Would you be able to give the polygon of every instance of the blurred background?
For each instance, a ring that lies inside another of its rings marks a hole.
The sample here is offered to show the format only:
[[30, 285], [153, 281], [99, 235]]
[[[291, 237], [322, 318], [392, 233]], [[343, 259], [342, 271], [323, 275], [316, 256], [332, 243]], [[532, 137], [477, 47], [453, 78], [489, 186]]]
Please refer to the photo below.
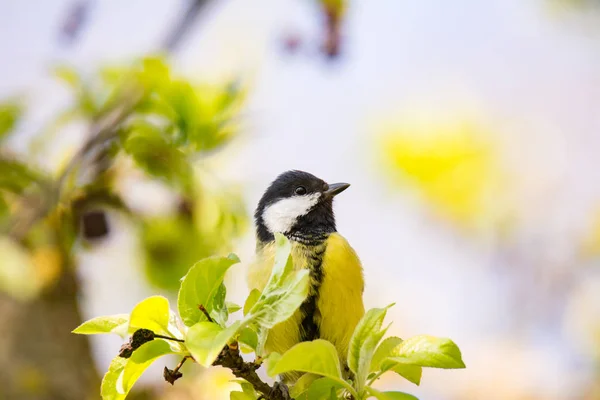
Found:
[[[69, 332], [87, 318], [126, 312], [147, 295], [162, 294], [175, 300], [179, 278], [201, 257], [235, 251], [243, 261], [227, 277], [229, 299], [239, 303], [247, 296], [243, 272], [255, 249], [251, 214], [262, 192], [279, 173], [289, 169], [304, 169], [326, 180], [351, 182], [352, 187], [335, 201], [339, 229], [357, 251], [364, 264], [366, 280], [365, 305], [369, 308], [396, 302], [387, 319], [394, 322], [388, 333], [404, 337], [423, 333], [452, 338], [461, 347], [467, 370], [425, 370], [421, 388], [390, 374], [382, 377], [381, 388], [407, 391], [425, 400], [478, 399], [600, 399], [600, 12], [597, 0], [406, 1], [280, 0], [130, 0], [0, 0], [0, 226], [0, 399], [99, 399], [99, 381], [122, 343], [118, 337], [83, 337]], [[146, 372], [129, 397], [133, 399], [229, 399], [228, 391], [236, 387], [226, 370], [184, 366], [185, 378], [172, 387], [163, 381], [161, 361]]]

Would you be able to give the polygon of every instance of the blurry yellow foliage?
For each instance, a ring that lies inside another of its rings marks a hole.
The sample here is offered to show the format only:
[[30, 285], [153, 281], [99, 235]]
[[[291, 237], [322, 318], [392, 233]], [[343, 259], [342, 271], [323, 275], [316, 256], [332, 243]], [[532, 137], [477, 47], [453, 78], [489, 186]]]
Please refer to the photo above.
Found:
[[584, 257], [596, 257], [600, 256], [600, 207], [598, 207], [591, 220], [590, 229], [588, 233], [584, 238], [581, 250]]
[[388, 134], [384, 135], [380, 144], [389, 172], [399, 177], [401, 184], [415, 187], [425, 200], [441, 215], [464, 227], [472, 226], [483, 218], [490, 217], [492, 212], [490, 200], [494, 190], [502, 184], [501, 168], [497, 158], [497, 148], [476, 124], [458, 122], [449, 124], [418, 124], [397, 126], [387, 130]]

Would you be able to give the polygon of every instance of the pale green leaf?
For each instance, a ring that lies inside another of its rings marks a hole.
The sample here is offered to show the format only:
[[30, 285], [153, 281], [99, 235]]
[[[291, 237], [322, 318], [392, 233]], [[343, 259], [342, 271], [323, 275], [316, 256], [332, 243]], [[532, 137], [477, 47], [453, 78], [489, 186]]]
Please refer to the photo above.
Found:
[[231, 314], [236, 312], [242, 309], [243, 308], [239, 305], [232, 302], [225, 302], [225, 304], [227, 308], [228, 313]]
[[290, 254], [291, 248], [289, 240], [282, 235], [275, 234], [276, 246], [275, 262], [271, 274], [269, 281], [247, 316], [247, 320], [254, 321], [260, 325], [267, 328], [271, 328], [278, 323], [287, 320], [300, 306], [307, 296], [309, 287], [309, 271], [305, 269], [294, 271], [292, 259]]
[[162, 296], [153, 296], [145, 299], [136, 305], [130, 315], [129, 327], [128, 332], [132, 333], [139, 329], [148, 329], [154, 331], [155, 333], [168, 334], [169, 318], [170, 313], [168, 300]]
[[367, 387], [366, 390], [374, 397], [379, 400], [419, 400], [414, 396], [403, 392], [393, 391], [381, 392], [371, 387]]
[[243, 311], [243, 315], [247, 315], [261, 295], [261, 292], [257, 289], [252, 289], [252, 290], [249, 294], [244, 304]]
[[415, 384], [419, 386], [422, 374], [422, 367], [414, 365], [402, 364], [393, 361], [385, 360], [389, 357], [393, 357], [398, 355], [398, 351], [399, 345], [403, 342], [401, 338], [392, 336], [382, 341], [375, 352], [371, 362], [370, 372], [384, 371], [393, 371]]
[[127, 328], [129, 320], [129, 314], [116, 314], [118, 315], [102, 316], [94, 318], [83, 323], [72, 331], [72, 333], [89, 335], [90, 334], [100, 334], [115, 333], [123, 337], [127, 334]]
[[448, 369], [465, 368], [460, 351], [456, 344], [451, 340], [447, 338], [440, 338], [427, 335], [421, 335], [407, 339], [397, 347], [397, 356], [391, 357], [387, 359], [401, 364], [410, 364], [425, 367], [441, 368]]
[[[215, 322], [224, 327], [228, 319], [229, 314], [228, 309], [225, 302], [227, 290], [225, 284], [221, 283], [216, 292], [214, 296], [210, 299], [208, 304], [207, 309], [213, 320]], [[203, 321], [205, 316], [206, 315], [202, 315]]]
[[368, 374], [371, 363], [371, 358], [379, 340], [382, 336], [380, 330], [388, 308], [393, 305], [383, 308], [377, 308], [367, 311], [356, 327], [351, 338], [348, 353], [348, 366], [357, 376], [361, 376], [364, 381]]
[[219, 290], [228, 269], [234, 264], [238, 263], [239, 259], [234, 254], [227, 257], [212, 257], [204, 259], [196, 263], [188, 272], [182, 281], [178, 296], [178, 307], [180, 315], [183, 321], [187, 326], [191, 326], [198, 322], [206, 320], [203, 314], [199, 309], [199, 305], [203, 305], [209, 312], [214, 311], [210, 308], [213, 303], [213, 299]]
[[122, 379], [122, 386], [125, 393], [129, 392], [137, 380], [148, 367], [158, 358], [165, 355], [174, 353], [168, 343], [162, 340], [154, 340], [144, 344], [134, 351], [128, 362], [125, 366]]
[[197, 363], [205, 367], [209, 367], [214, 361], [224, 347], [236, 334], [241, 325], [241, 321], [236, 321], [235, 323], [224, 329], [215, 323], [203, 321], [194, 325], [189, 329], [185, 340], [185, 344]]
[[126, 396], [120, 383], [120, 378], [128, 361], [128, 359], [117, 356], [112, 360], [108, 370], [104, 376], [101, 385], [101, 396], [103, 400], [122, 400]]
[[275, 376], [286, 372], [295, 371], [306, 372], [328, 377], [336, 381], [345, 386], [349, 386], [343, 379], [340, 367], [338, 355], [335, 347], [329, 342], [325, 340], [320, 339], [309, 342], [298, 343], [281, 356], [277, 355], [272, 355], [267, 358], [267, 372], [269, 376]]

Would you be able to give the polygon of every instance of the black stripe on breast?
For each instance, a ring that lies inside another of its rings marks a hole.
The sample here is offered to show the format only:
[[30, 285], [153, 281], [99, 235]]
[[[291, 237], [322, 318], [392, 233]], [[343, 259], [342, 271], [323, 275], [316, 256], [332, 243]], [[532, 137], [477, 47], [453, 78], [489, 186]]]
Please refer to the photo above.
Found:
[[300, 337], [301, 341], [311, 341], [320, 337], [319, 327], [320, 323], [321, 315], [317, 305], [319, 297], [319, 290], [323, 280], [323, 273], [322, 264], [326, 248], [326, 241], [322, 241], [316, 245], [307, 246], [307, 250], [309, 251], [308, 264], [307, 268], [310, 270], [310, 283], [309, 294], [300, 307], [302, 318], [300, 329]]

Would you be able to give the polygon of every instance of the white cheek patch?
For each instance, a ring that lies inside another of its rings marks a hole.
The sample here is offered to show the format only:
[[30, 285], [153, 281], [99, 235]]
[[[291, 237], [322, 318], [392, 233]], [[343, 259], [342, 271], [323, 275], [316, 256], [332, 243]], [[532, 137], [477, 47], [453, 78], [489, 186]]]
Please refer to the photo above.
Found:
[[317, 203], [321, 194], [319, 193], [315, 193], [308, 195], [298, 196], [282, 199], [268, 206], [263, 212], [263, 220], [266, 226], [271, 233], [282, 233], [289, 232], [294, 225], [298, 218], [308, 213]]

